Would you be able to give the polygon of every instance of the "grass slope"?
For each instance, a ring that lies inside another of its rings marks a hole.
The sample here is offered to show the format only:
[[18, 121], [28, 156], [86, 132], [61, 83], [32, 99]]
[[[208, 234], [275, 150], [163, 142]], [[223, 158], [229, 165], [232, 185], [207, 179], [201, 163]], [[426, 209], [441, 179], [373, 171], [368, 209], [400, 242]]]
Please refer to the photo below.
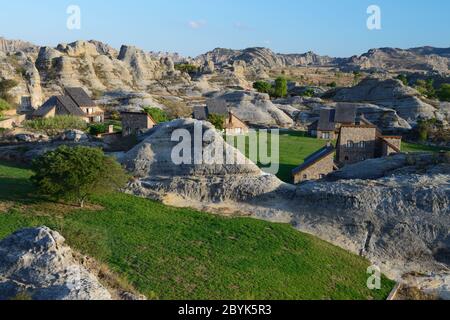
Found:
[[45, 202], [36, 197], [33, 188], [27, 181], [31, 173], [27, 170], [0, 163], [0, 239], [23, 227], [45, 225], [61, 232], [66, 238], [70, 246], [105, 263], [114, 271], [134, 285], [139, 291], [151, 298], [168, 299], [385, 299], [393, 286], [393, 282], [383, 278], [381, 290], [369, 291], [366, 286], [368, 262], [364, 259], [333, 246], [314, 237], [300, 233], [287, 225], [270, 223], [247, 218], [226, 218], [186, 209], [171, 208], [155, 202], [118, 193], [93, 199], [95, 206], [89, 209], [80, 210], [60, 204]]

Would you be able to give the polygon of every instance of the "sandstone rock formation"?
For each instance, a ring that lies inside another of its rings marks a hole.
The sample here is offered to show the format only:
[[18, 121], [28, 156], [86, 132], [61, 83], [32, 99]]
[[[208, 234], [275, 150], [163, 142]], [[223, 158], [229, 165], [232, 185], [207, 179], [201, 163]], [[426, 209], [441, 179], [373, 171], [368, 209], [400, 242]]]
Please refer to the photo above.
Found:
[[206, 95], [210, 99], [208, 103], [215, 103], [224, 102], [231, 111], [242, 120], [256, 126], [277, 127], [291, 127], [295, 122], [284, 112], [272, 103], [268, 95], [247, 91], [241, 91], [229, 90], [227, 91], [216, 92]]
[[415, 124], [419, 118], [435, 118], [438, 111], [434, 106], [424, 102], [420, 99], [420, 95], [415, 89], [403, 85], [401, 81], [392, 79], [386, 80], [382, 80], [369, 78], [364, 80], [355, 87], [338, 89], [334, 92], [327, 95], [328, 98], [338, 102], [365, 102], [388, 108], [393, 109], [397, 112], [399, 116], [407, 121], [411, 124]]
[[64, 244], [65, 240], [61, 235], [45, 227], [26, 229], [17, 232], [0, 242], [0, 300], [11, 299], [25, 296], [35, 300], [111, 300], [111, 295], [87, 269], [77, 262], [71, 249]]

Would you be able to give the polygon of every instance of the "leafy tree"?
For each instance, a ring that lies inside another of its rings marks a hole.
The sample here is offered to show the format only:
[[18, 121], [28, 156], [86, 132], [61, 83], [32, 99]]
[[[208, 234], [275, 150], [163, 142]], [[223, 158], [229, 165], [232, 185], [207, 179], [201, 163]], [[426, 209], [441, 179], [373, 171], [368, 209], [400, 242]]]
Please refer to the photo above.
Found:
[[16, 82], [18, 81], [6, 79], [0, 81], [0, 98], [6, 100], [6, 101], [10, 101], [11, 100], [9, 95], [8, 92], [19, 84]]
[[253, 88], [257, 90], [258, 92], [263, 93], [271, 94], [273, 89], [273, 87], [269, 82], [263, 81], [257, 81], [253, 84]]
[[437, 92], [437, 97], [438, 95], [439, 100], [444, 101], [450, 102], [450, 84], [446, 83], [447, 84], [442, 84], [440, 88]]
[[360, 82], [362, 74], [360, 74], [362, 73], [358, 71], [354, 71], [353, 74], [354, 78], [353, 83], [353, 85], [357, 85]]
[[436, 91], [434, 87], [434, 80], [432, 79], [424, 80], [420, 79], [416, 81], [415, 88], [420, 94], [426, 97], [431, 99], [436, 98]]
[[108, 125], [101, 123], [97, 123], [99, 124], [93, 124], [89, 126], [89, 130], [88, 130], [91, 135], [98, 135], [106, 133], [108, 130]]
[[197, 66], [190, 64], [183, 63], [181, 64], [176, 64], [175, 67], [176, 70], [186, 73], [190, 75], [195, 74], [199, 71], [199, 68]]
[[215, 128], [220, 131], [223, 131], [224, 129], [226, 118], [224, 115], [214, 114], [209, 114], [208, 119], [209, 122], [214, 125]]
[[403, 74], [401, 74], [397, 76], [397, 79], [401, 81], [405, 86], [408, 86], [408, 81], [407, 77]]
[[158, 108], [152, 107], [146, 107], [144, 108], [144, 112], [145, 112], [149, 115], [158, 123], [166, 122], [169, 121], [169, 118], [165, 111], [162, 110]]
[[47, 153], [33, 162], [32, 170], [35, 171], [31, 181], [38, 189], [41, 194], [49, 196], [59, 200], [63, 199], [71, 201], [76, 201], [80, 207], [84, 207], [85, 202], [90, 196], [110, 192], [123, 187], [128, 180], [128, 177], [124, 170], [115, 159], [105, 156], [103, 152], [99, 149], [80, 146], [72, 148], [66, 146], [62, 146], [57, 149]]
[[314, 97], [315, 93], [313, 89], [310, 88], [306, 90], [301, 94], [301, 96], [306, 97]]
[[286, 78], [282, 77], [278, 77], [275, 81], [275, 83], [273, 95], [274, 97], [281, 98], [286, 96], [288, 91], [287, 80]]
[[332, 82], [327, 85], [327, 86], [332, 88], [336, 88], [337, 87], [337, 83], [336, 82]]
[[6, 101], [0, 98], [0, 119], [2, 115], [3, 110], [4, 111], [6, 111], [11, 109], [12, 108], [10, 104]]

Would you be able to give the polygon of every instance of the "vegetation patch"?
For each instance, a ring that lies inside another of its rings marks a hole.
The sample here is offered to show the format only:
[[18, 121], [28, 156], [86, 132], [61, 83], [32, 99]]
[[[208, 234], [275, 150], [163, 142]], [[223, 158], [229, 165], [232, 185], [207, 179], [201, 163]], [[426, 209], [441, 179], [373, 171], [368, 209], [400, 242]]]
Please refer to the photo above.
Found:
[[22, 124], [25, 128], [30, 129], [36, 131], [44, 132], [49, 135], [54, 135], [69, 129], [84, 130], [87, 128], [87, 124], [84, 120], [80, 118], [75, 116], [68, 115], [66, 116], [57, 116], [50, 118], [42, 118], [31, 120], [26, 121]]
[[[37, 216], [19, 209], [10, 210], [7, 214], [0, 215], [0, 240], [20, 228], [45, 225], [61, 233], [72, 248], [94, 258], [101, 263], [105, 263], [109, 269], [148, 297], [156, 299], [385, 299], [395, 284], [383, 277], [381, 290], [369, 290], [366, 285], [368, 276], [366, 272], [370, 262], [366, 260], [311, 236], [300, 233], [288, 225], [271, 223], [247, 218], [226, 218], [186, 209], [171, 208], [156, 202], [119, 193], [93, 197], [93, 202], [105, 208], [95, 212], [88, 209], [78, 210], [69, 215], [55, 215]], [[31, 171], [0, 163], [0, 202], [13, 196], [16, 202], [26, 201], [35, 190], [29, 179], [32, 175]]]

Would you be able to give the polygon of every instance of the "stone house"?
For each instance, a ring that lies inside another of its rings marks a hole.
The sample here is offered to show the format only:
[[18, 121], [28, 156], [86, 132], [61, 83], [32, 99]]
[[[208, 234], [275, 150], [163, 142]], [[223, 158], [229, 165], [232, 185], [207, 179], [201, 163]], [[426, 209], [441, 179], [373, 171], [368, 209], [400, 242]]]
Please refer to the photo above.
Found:
[[374, 125], [362, 117], [359, 125], [344, 125], [340, 127], [336, 149], [336, 161], [340, 166], [355, 163], [369, 159], [384, 157], [392, 154], [401, 152], [401, 146], [402, 136], [383, 136], [379, 129]]
[[73, 87], [71, 88], [65, 88], [65, 92], [66, 96], [70, 97], [75, 103], [87, 116], [89, 123], [97, 123], [104, 122], [104, 111], [99, 107], [95, 103], [83, 89], [78, 87]]
[[32, 118], [49, 118], [57, 116], [70, 115], [82, 118], [88, 123], [99, 123], [104, 121], [104, 111], [96, 105], [82, 88], [65, 88], [65, 95], [53, 96], [46, 101], [43, 105], [32, 113]]
[[200, 121], [208, 121], [209, 115], [214, 114], [221, 115], [225, 118], [223, 127], [227, 135], [237, 135], [246, 134], [249, 132], [249, 128], [247, 124], [236, 116], [233, 112], [229, 111], [225, 105], [220, 104], [206, 106], [200, 106], [194, 107], [193, 118]]
[[146, 113], [142, 112], [121, 112], [122, 130], [122, 136], [125, 137], [133, 135], [138, 135], [145, 132], [154, 127], [157, 123], [151, 116]]
[[334, 162], [335, 154], [335, 148], [332, 144], [328, 144], [328, 145], [319, 150], [311, 155], [305, 159], [304, 163], [292, 171], [293, 181], [294, 184], [298, 184], [306, 181], [322, 179], [330, 173], [337, 169]]
[[308, 132], [310, 136], [317, 137], [318, 139], [331, 140], [335, 140], [338, 134], [339, 128], [343, 125], [354, 125], [356, 121], [357, 110], [355, 106], [349, 105], [339, 105], [334, 109], [328, 108], [324, 108], [320, 110], [320, 115], [319, 120], [311, 124], [308, 128]]

